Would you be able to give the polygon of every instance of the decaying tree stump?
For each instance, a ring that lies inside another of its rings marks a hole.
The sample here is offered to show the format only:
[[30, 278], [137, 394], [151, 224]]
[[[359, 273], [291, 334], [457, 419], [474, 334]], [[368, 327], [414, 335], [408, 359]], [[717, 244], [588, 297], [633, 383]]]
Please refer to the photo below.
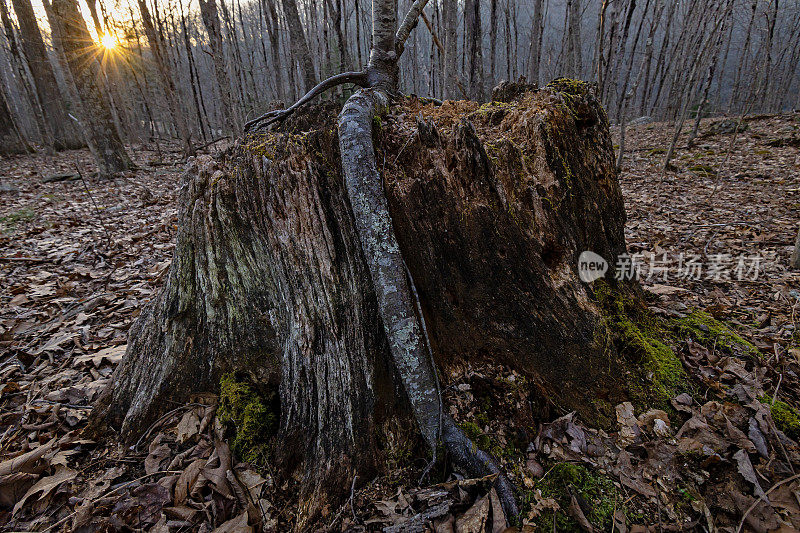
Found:
[[[250, 136], [219, 158], [197, 157], [187, 171], [180, 195], [177, 245], [165, 285], [131, 328], [126, 356], [115, 374], [105, 410], [96, 409], [129, 440], [135, 438], [174, 401], [185, 401], [191, 393], [218, 390], [221, 375], [234, 371], [266, 395], [277, 389], [280, 400], [279, 460], [286, 465], [302, 465], [307, 506], [314, 509], [347, 495], [355, 472], [362, 480], [381, 467], [381, 428], [392, 418], [410, 419], [408, 398], [392, 365], [369, 270], [364, 259], [342, 174], [335, 118], [330, 107], [319, 106], [288, 119], [281, 132]], [[617, 355], [608, 343], [603, 315], [590, 286], [578, 279], [577, 258], [586, 249], [612, 260], [625, 251], [623, 200], [616, 176], [607, 117], [585, 84], [562, 81], [540, 91], [506, 91], [506, 99], [481, 106], [468, 102], [446, 102], [438, 107], [405, 97], [374, 123], [376, 154], [399, 245], [418, 295], [436, 365], [441, 370], [463, 361], [496, 360], [529, 376], [538, 394], [589, 419], [597, 418], [599, 407], [627, 399], [630, 374], [638, 363]]]

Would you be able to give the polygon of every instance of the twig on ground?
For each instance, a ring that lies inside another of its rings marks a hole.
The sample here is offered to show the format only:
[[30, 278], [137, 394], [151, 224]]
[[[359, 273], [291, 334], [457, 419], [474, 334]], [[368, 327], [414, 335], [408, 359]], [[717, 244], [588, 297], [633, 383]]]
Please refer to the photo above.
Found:
[[[744, 525], [746, 519], [749, 515], [755, 508], [759, 502], [764, 501], [760, 498], [754, 501], [748, 508], [743, 515], [737, 528], [735, 533], [740, 533]], [[764, 495], [764, 499], [777, 488], [796, 479], [800, 478], [800, 474], [796, 474], [782, 481], [776, 483], [766, 491]]]
[[96, 210], [99, 222], [105, 233], [107, 242], [110, 247], [111, 243], [111, 236], [98, 205], [94, 197], [91, 193], [80, 169], [76, 159], [75, 166], [76, 170], [86, 192], [90, 198]]

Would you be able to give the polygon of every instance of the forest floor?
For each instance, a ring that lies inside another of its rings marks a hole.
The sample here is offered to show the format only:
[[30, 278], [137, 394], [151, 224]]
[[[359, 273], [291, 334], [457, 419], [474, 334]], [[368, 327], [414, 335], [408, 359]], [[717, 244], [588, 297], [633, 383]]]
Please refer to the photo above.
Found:
[[[632, 264], [639, 264], [651, 311], [672, 325], [691, 322], [693, 329], [676, 326], [666, 342], [680, 356], [694, 393], [675, 397], [670, 413], [654, 409], [635, 417], [630, 405], [617, 406], [618, 431], [611, 433], [586, 427], [571, 414], [556, 413], [539, 423], [533, 442], [518, 442], [510, 413], [529, 400], [521, 377], [500, 368], [468, 368], [444, 378], [447, 400], [460, 423], [478, 443], [498, 455], [521, 494], [528, 529], [650, 531], [692, 529], [716, 531], [800, 529], [800, 447], [800, 336], [796, 329], [800, 307], [800, 274], [787, 269], [800, 213], [800, 114], [748, 118], [743, 134], [719, 133], [719, 119], [705, 119], [692, 147], [683, 134], [670, 172], [660, 170], [672, 129], [663, 123], [630, 127], [621, 181], [628, 213], [627, 236]], [[88, 151], [14, 157], [0, 161], [0, 528], [7, 530], [68, 530], [245, 531], [258, 522], [266, 529], [284, 531], [294, 518], [293, 500], [271, 475], [235, 461], [214, 418], [214, 407], [196, 404], [176, 407], [130, 449], [80, 436], [93, 403], [125, 351], [127, 329], [160, 284], [171, 257], [177, 221], [175, 207], [183, 164], [177, 151], [158, 152], [138, 145], [129, 147], [139, 170], [107, 182], [94, 179]], [[334, 530], [422, 531], [413, 525], [432, 519], [440, 531], [501, 531], [498, 509], [485, 480], [453, 480], [426, 487], [415, 486], [413, 473], [398, 463], [395, 473], [364, 485], [343, 508], [326, 510], [322, 520]], [[488, 397], [493, 408], [482, 411]]]

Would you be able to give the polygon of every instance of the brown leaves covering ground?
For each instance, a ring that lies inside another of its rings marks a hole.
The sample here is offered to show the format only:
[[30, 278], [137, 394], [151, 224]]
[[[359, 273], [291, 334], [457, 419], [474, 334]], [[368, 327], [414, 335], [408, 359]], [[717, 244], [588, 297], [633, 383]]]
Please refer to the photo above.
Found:
[[[525, 522], [543, 528], [545, 517], [568, 517], [575, 528], [599, 528], [599, 501], [588, 501], [577, 487], [567, 486], [572, 499], [562, 505], [549, 495], [548, 482], [562, 464], [581, 464], [613, 485], [614, 509], [605, 515], [619, 531], [671, 530], [694, 527], [720, 531], [792, 529], [800, 526], [795, 469], [800, 467], [798, 444], [775, 429], [768, 407], [758, 399], [765, 394], [799, 406], [798, 345], [795, 326], [800, 275], [785, 268], [797, 230], [800, 159], [796, 142], [800, 123], [796, 114], [750, 120], [746, 133], [702, 136], [690, 148], [682, 138], [672, 172], [660, 171], [670, 132], [662, 123], [632, 127], [622, 180], [629, 217], [627, 233], [630, 253], [715, 255], [761, 255], [763, 271], [756, 281], [663, 278], [643, 281], [653, 292], [652, 309], [665, 316], [677, 316], [697, 306], [732, 324], [764, 353], [763, 360], [685, 339], [676, 348], [688, 372], [700, 383], [698, 394], [674, 398], [672, 415], [657, 411], [638, 413], [625, 404], [617, 406], [618, 431], [611, 433], [585, 427], [569, 413], [560, 413], [526, 392], [523, 378], [502, 368], [467, 368], [445, 378], [445, 397], [455, 418], [498, 454], [525, 501]], [[293, 519], [292, 501], [267, 472], [257, 472], [232, 457], [215, 416], [214, 398], [199, 398], [194, 405], [178, 406], [130, 450], [79, 436], [92, 403], [124, 351], [127, 328], [158, 285], [170, 258], [175, 222], [174, 201], [182, 165], [174, 152], [157, 153], [138, 148], [133, 152], [141, 170], [103, 183], [89, 176], [89, 155], [83, 151], [11, 158], [0, 162], [0, 501], [0, 525], [14, 529], [212, 531], [287, 530]], [[334, 529], [406, 531], [500, 531], [499, 508], [485, 480], [444, 481], [420, 488], [417, 467], [366, 483], [343, 508], [330, 511], [322, 520]], [[51, 175], [76, 173], [76, 164], [84, 178], [44, 183]]]

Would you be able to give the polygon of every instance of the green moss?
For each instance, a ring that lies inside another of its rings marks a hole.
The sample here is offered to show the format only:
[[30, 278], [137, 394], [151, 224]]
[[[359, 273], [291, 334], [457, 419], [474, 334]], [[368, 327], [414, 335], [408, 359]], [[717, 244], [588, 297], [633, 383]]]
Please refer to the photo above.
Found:
[[231, 444], [232, 451], [243, 460], [257, 465], [263, 463], [267, 454], [267, 441], [277, 430], [277, 417], [274, 411], [254, 389], [246, 382], [238, 381], [233, 374], [225, 374], [220, 381], [220, 403], [218, 413], [219, 420], [224, 424], [233, 426], [235, 434]]
[[669, 333], [657, 318], [638, 302], [614, 289], [604, 280], [598, 280], [593, 285], [594, 294], [603, 312], [603, 324], [605, 328], [601, 335], [596, 334], [596, 339], [605, 339], [611, 343], [618, 353], [631, 360], [639, 362], [637, 369], [639, 374], [638, 379], [627, 381], [632, 401], [640, 407], [655, 405], [665, 408], [669, 408], [669, 399], [688, 387], [685, 374], [680, 360], [664, 340], [669, 338]]
[[588, 84], [584, 81], [561, 77], [553, 80], [546, 87], [559, 92], [577, 96], [585, 95], [588, 91]]
[[543, 497], [555, 499], [561, 508], [560, 512], [547, 511], [537, 518], [538, 531], [581, 531], [580, 526], [566, 512], [574, 495], [579, 502], [583, 500], [587, 504], [584, 514], [594, 527], [602, 531], [611, 530], [614, 508], [623, 508], [622, 498], [612, 480], [606, 476], [592, 472], [582, 465], [567, 463], [561, 463], [555, 465], [542, 479], [536, 482], [535, 488], [540, 490]]
[[37, 217], [37, 212], [27, 206], [7, 215], [0, 217], [0, 221], [7, 230], [14, 230], [20, 222], [27, 222], [33, 220]]
[[771, 405], [770, 412], [777, 428], [790, 438], [797, 441], [800, 437], [800, 412], [785, 402], [778, 400], [774, 402], [770, 396], [765, 395], [758, 399], [764, 404]]
[[697, 164], [699, 165], [694, 165], [688, 168], [688, 170], [697, 174], [710, 175], [716, 175], [717, 171], [713, 167], [709, 165]]
[[735, 355], [747, 355], [758, 358], [762, 357], [759, 351], [752, 343], [747, 341], [735, 332], [728, 326], [702, 311], [695, 310], [684, 318], [676, 319], [672, 322], [678, 334], [684, 339], [688, 337], [710, 349], [712, 348], [721, 349]]
[[652, 149], [648, 152], [649, 157], [650, 156], [665, 154], [666, 153], [666, 149], [661, 147], [656, 148]]
[[[511, 458], [520, 454], [520, 449], [516, 442], [510, 441], [504, 449], [495, 439], [484, 433], [480, 426], [475, 422], [466, 422], [460, 423], [459, 426], [467, 437], [471, 440], [476, 447], [488, 453], [498, 459], [507, 458]], [[477, 422], [489, 421], [487, 416], [479, 413], [476, 417]]]

